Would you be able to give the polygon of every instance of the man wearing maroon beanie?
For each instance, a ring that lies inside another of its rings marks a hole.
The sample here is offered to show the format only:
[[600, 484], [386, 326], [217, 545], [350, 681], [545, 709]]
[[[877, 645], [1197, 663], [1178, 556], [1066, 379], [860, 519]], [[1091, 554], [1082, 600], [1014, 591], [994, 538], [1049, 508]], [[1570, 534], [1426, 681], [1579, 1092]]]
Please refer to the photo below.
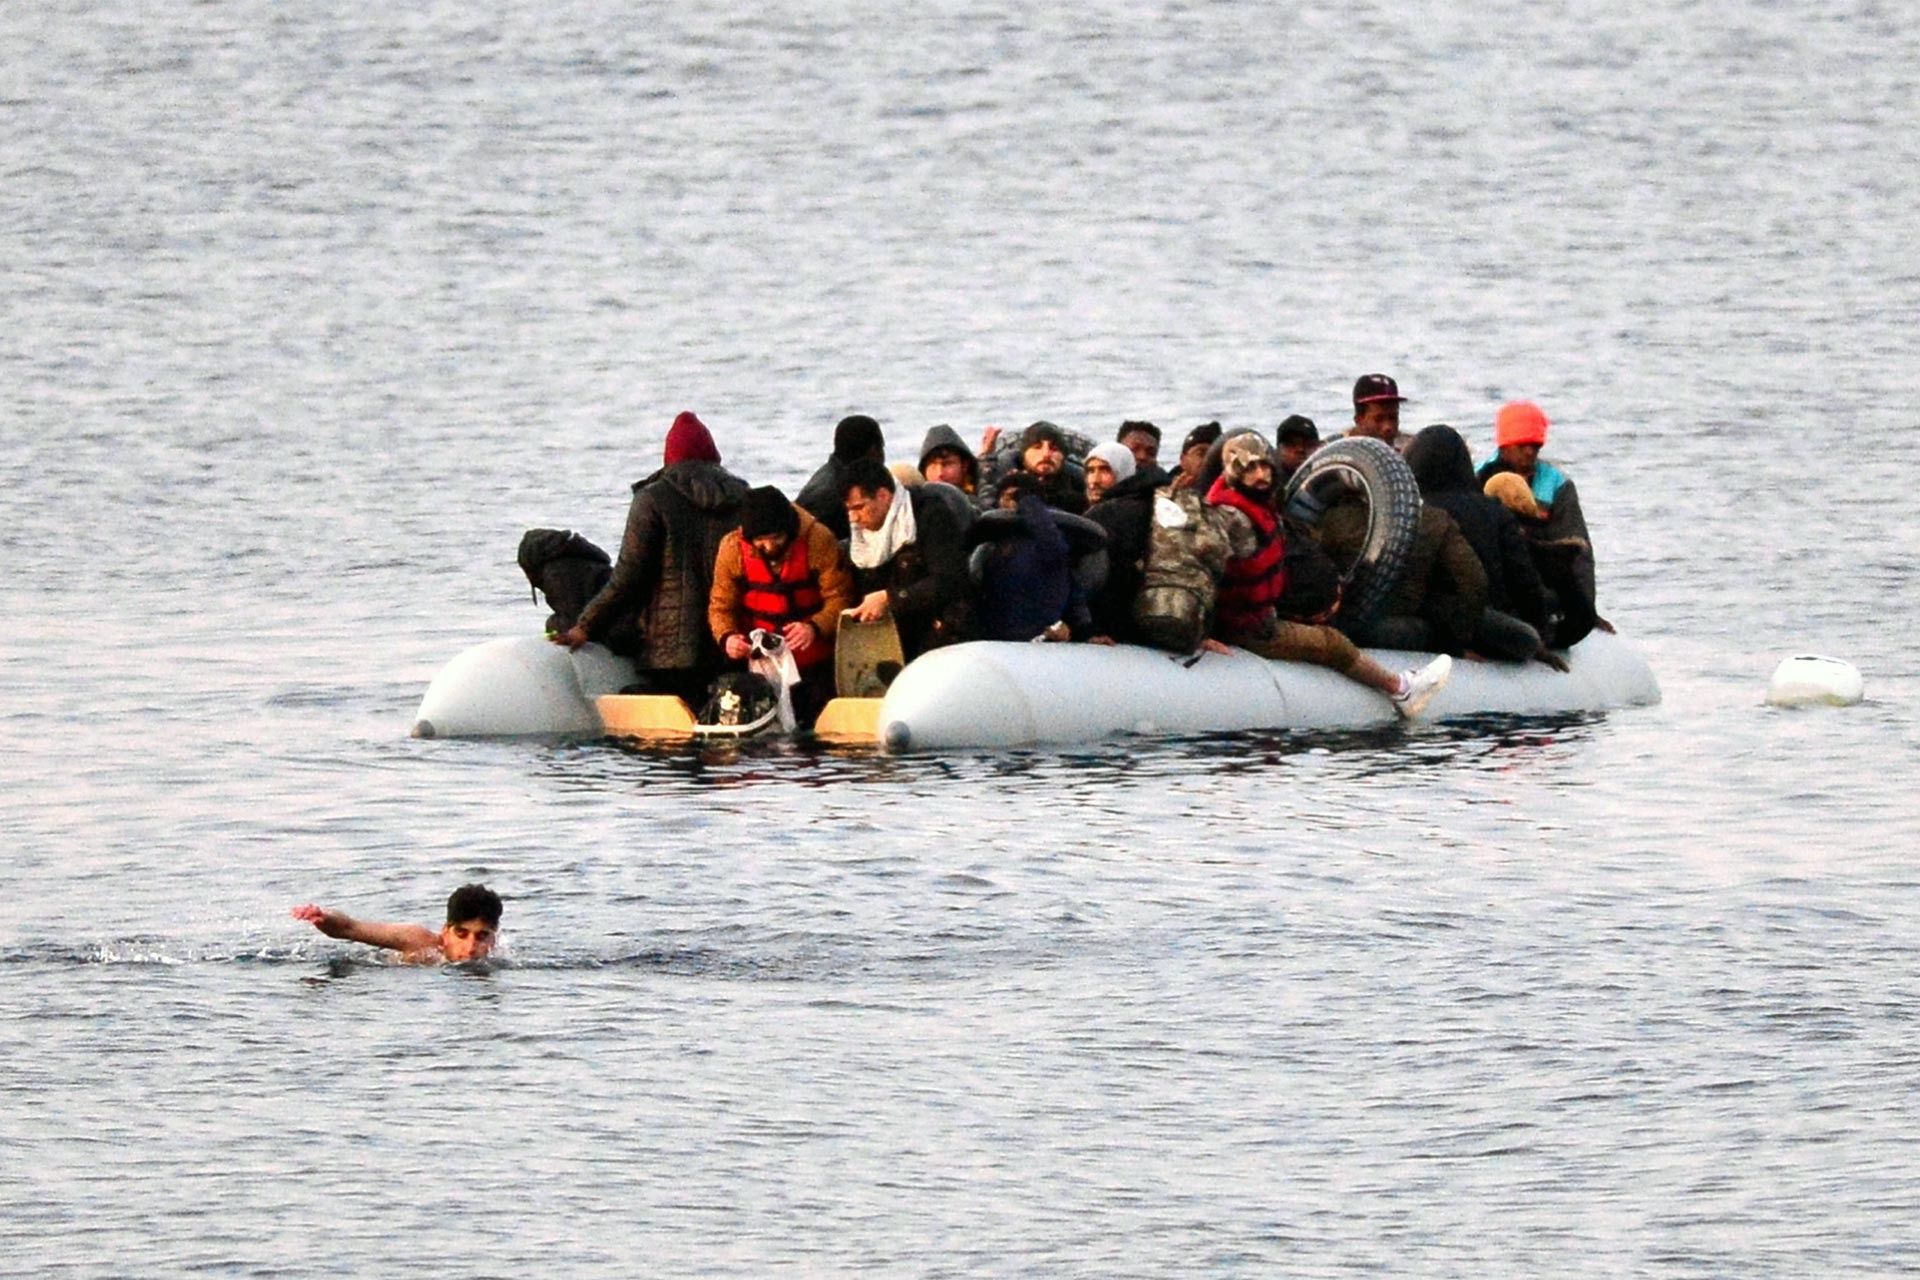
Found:
[[665, 440], [664, 463], [668, 468], [682, 462], [697, 461], [719, 465], [721, 457], [709, 431], [696, 415], [690, 412], [681, 412], [675, 419]]
[[645, 683], [657, 692], [678, 695], [697, 707], [724, 663], [705, 621], [713, 568], [721, 541], [737, 524], [748, 485], [721, 466], [721, 455], [707, 427], [691, 412], [680, 413], [666, 436], [662, 468], [635, 484], [619, 556], [607, 584], [583, 609], [575, 625], [553, 639], [573, 650], [598, 635], [608, 635], [621, 618], [633, 618], [640, 636], [633, 657]]

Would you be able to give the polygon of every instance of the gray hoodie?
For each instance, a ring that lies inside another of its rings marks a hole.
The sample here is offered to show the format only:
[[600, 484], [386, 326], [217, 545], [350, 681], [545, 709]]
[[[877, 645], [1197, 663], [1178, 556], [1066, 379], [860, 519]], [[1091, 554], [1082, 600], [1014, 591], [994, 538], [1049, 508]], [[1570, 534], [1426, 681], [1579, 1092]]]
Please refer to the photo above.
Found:
[[952, 450], [959, 453], [967, 463], [967, 479], [966, 490], [971, 493], [977, 488], [979, 477], [979, 465], [977, 457], [952, 427], [944, 423], [930, 428], [924, 439], [916, 468], [923, 473], [929, 456], [940, 450]]

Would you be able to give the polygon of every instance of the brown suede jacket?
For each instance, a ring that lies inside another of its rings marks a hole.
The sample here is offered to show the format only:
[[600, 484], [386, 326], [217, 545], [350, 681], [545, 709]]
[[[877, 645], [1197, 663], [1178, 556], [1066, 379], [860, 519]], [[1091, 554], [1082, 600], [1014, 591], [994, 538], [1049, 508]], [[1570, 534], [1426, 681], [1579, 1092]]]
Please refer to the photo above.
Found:
[[[834, 637], [842, 613], [857, 603], [850, 566], [831, 529], [798, 506], [799, 538], [806, 547], [809, 567], [818, 582], [823, 604], [810, 619], [823, 641]], [[708, 613], [709, 628], [716, 642], [723, 642], [728, 635], [746, 633], [749, 621], [742, 601], [746, 588], [743, 563], [744, 539], [737, 528], [723, 538], [715, 561]]]

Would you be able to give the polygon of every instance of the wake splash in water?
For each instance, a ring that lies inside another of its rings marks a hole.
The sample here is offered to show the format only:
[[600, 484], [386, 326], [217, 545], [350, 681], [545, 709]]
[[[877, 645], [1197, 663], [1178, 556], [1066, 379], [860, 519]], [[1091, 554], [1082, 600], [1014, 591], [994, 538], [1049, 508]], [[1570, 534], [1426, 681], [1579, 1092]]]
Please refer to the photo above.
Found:
[[85, 944], [43, 943], [0, 949], [0, 967], [57, 969], [222, 966], [315, 970], [337, 977], [365, 970], [404, 969], [444, 970], [469, 974], [508, 972], [656, 971], [668, 974], [777, 977], [773, 963], [704, 949], [637, 948], [604, 952], [563, 950], [523, 956], [502, 948], [483, 961], [432, 965], [410, 964], [389, 953], [361, 947], [343, 948], [321, 944], [270, 946], [193, 945], [161, 938], [134, 938]]

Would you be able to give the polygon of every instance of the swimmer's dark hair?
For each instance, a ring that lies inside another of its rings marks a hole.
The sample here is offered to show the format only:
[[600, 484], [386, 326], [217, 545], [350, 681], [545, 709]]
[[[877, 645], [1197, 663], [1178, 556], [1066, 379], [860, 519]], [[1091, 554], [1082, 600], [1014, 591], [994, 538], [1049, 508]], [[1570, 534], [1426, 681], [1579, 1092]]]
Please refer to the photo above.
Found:
[[455, 924], [477, 918], [485, 921], [490, 928], [498, 929], [503, 909], [501, 897], [484, 886], [477, 884], [468, 884], [457, 888], [448, 899], [446, 918], [447, 924]]

